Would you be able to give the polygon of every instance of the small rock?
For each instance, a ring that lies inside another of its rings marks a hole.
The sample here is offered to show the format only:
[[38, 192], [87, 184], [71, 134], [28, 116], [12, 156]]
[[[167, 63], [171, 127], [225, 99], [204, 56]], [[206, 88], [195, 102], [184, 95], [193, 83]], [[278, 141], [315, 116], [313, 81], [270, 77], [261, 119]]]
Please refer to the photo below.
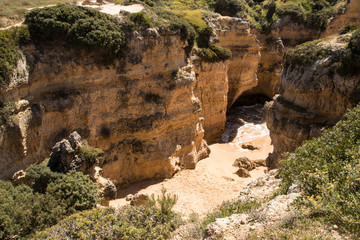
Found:
[[135, 194], [130, 202], [130, 205], [134, 206], [143, 205], [145, 206], [149, 198], [150, 197], [146, 194]]
[[251, 176], [248, 170], [244, 168], [240, 168], [234, 173], [236, 174], [240, 177], [242, 177], [246, 178], [251, 177]]
[[128, 194], [125, 199], [127, 201], [131, 201], [133, 199], [133, 195], [132, 194]]
[[332, 227], [334, 230], [338, 230], [339, 229], [337, 225], [333, 225]]
[[253, 143], [249, 142], [247, 143], [243, 143], [241, 147], [244, 149], [247, 149], [252, 151], [257, 150], [261, 149], [260, 148], [260, 147], [254, 145]]
[[16, 185], [24, 184], [30, 186], [32, 186], [33, 182], [32, 181], [29, 177], [26, 176], [26, 172], [24, 170], [20, 170], [20, 171], [15, 172], [13, 176], [12, 177], [13, 183]]
[[252, 160], [253, 163], [258, 166], [266, 167], [266, 160], [264, 159], [255, 159], [257, 160]]
[[246, 170], [250, 171], [256, 168], [256, 165], [246, 157], [241, 157], [237, 159], [236, 159], [233, 164], [232, 166], [246, 169]]

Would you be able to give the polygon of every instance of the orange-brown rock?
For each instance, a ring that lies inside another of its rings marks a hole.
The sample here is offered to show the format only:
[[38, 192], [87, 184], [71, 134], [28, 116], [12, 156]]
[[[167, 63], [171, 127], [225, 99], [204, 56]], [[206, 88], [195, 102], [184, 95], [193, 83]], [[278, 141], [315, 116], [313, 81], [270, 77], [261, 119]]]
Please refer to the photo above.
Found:
[[341, 74], [338, 70], [339, 62], [346, 46], [343, 41], [344, 36], [340, 36], [324, 40], [317, 45], [331, 50], [328, 56], [322, 59], [314, 59], [311, 65], [303, 66], [301, 63], [288, 65], [282, 72], [281, 80], [280, 95], [275, 96], [273, 100], [264, 106], [264, 117], [270, 131], [270, 135], [274, 148], [274, 152], [267, 158], [267, 166], [271, 168], [278, 168], [282, 153], [294, 151], [304, 141], [320, 135], [322, 131], [322, 128], [332, 126], [341, 119], [345, 112], [350, 108], [355, 106], [360, 100], [360, 81], [359, 74]]
[[230, 62], [228, 73], [229, 90], [228, 97], [228, 109], [233, 104], [242, 93], [258, 85], [257, 70], [260, 59], [260, 44], [255, 35], [251, 33], [250, 22], [241, 18], [225, 17], [218, 15], [209, 19], [208, 23], [215, 31], [219, 42], [217, 44], [223, 47], [229, 48], [232, 52], [233, 56]]
[[30, 69], [29, 75], [0, 95], [4, 101], [15, 101], [17, 106], [14, 125], [1, 130], [0, 135], [0, 178], [9, 177], [15, 172], [35, 162], [39, 162], [49, 155], [54, 144], [74, 131], [78, 131], [91, 145], [103, 149], [105, 154], [102, 165], [104, 177], [113, 180], [118, 184], [139, 181], [144, 179], [169, 177], [182, 168], [194, 168], [197, 162], [208, 155], [209, 151], [204, 140], [203, 120], [201, 102], [196, 94], [196, 76], [192, 66], [188, 66], [184, 49], [186, 43], [177, 31], [159, 30], [150, 29], [140, 34], [136, 32], [128, 44], [128, 50], [124, 58], [107, 65], [98, 53], [88, 53], [62, 47], [61, 43], [29, 46], [23, 51]]
[[334, 34], [339, 34], [339, 30], [343, 27], [347, 25], [360, 25], [360, 0], [348, 0], [349, 3], [346, 6], [344, 12], [341, 12], [334, 17], [330, 22], [327, 27], [325, 32], [322, 35], [322, 37], [327, 37]]
[[205, 131], [205, 140], [209, 143], [217, 141], [221, 136], [225, 128], [227, 103], [228, 85], [228, 80], [227, 76], [229, 61], [224, 62], [222, 61], [215, 63], [210, 63], [194, 60], [194, 68], [196, 75], [196, 89], [195, 93], [201, 102], [202, 110], [202, 115], [204, 118], [203, 126]]

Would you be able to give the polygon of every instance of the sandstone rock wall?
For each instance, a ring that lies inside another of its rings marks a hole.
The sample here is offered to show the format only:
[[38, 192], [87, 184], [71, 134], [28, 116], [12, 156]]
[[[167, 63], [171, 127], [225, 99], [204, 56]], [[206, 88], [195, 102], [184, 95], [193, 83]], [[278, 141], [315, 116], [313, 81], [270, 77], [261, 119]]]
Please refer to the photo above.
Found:
[[330, 23], [327, 27], [325, 32], [322, 35], [322, 37], [327, 37], [334, 34], [338, 34], [340, 29], [345, 26], [348, 25], [360, 25], [360, 0], [349, 0], [349, 2], [346, 6], [344, 13], [341, 13], [336, 16], [332, 19]]
[[295, 65], [291, 65], [284, 69], [281, 76], [280, 94], [276, 96], [273, 100], [265, 106], [264, 115], [265, 120], [270, 131], [270, 135], [274, 148], [274, 153], [269, 156], [267, 160], [268, 167], [273, 168], [277, 168], [282, 153], [295, 150], [304, 141], [320, 135], [322, 128], [332, 126], [341, 119], [347, 109], [355, 106], [360, 100], [360, 79], [358, 75], [341, 75], [335, 70], [339, 62], [339, 57], [342, 53], [346, 44], [343, 44], [340, 36], [338, 39], [326, 40], [322, 43], [333, 48], [330, 56], [321, 60], [316, 60], [310, 65], [305, 68], [301, 64]]
[[228, 61], [224, 62], [210, 63], [199, 61], [194, 61], [194, 68], [196, 75], [196, 81], [195, 94], [200, 100], [202, 107], [202, 114], [204, 118], [204, 122], [203, 126], [205, 131], [204, 139], [209, 143], [218, 141], [225, 129], [226, 117], [228, 86], [228, 80], [227, 75], [229, 63]]
[[239, 18], [217, 16], [209, 20], [209, 26], [213, 27], [216, 33], [219, 46], [225, 47], [231, 50], [233, 55], [230, 64], [228, 72], [229, 91], [228, 96], [228, 109], [233, 104], [242, 93], [258, 85], [257, 70], [260, 59], [260, 44], [255, 35], [251, 33], [250, 22]]
[[0, 141], [1, 151], [0, 178], [9, 177], [14, 172], [35, 162], [39, 162], [49, 155], [52, 146], [71, 132], [76, 130], [92, 145], [102, 149], [105, 153], [103, 160], [104, 177], [112, 179], [118, 184], [139, 181], [144, 179], [169, 177], [176, 171], [182, 168], [194, 168], [197, 161], [207, 156], [209, 151], [204, 140], [203, 119], [200, 99], [195, 95], [196, 77], [193, 68], [187, 64], [184, 49], [186, 41], [182, 40], [178, 32], [148, 30], [146, 33], [134, 35], [128, 46], [126, 57], [122, 60], [106, 66], [98, 61], [105, 61], [96, 53], [90, 54], [60, 47], [60, 42], [52, 45], [31, 46], [24, 50], [27, 62], [31, 67], [28, 80], [20, 82], [17, 87], [9, 89], [1, 96], [4, 101], [14, 100], [17, 105], [16, 120], [13, 127], [1, 129]]

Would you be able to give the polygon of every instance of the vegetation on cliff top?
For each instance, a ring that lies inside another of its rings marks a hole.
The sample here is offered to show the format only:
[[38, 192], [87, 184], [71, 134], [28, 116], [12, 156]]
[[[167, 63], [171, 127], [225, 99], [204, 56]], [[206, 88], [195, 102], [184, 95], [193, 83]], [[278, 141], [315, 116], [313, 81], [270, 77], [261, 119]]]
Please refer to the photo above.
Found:
[[283, 180], [283, 188], [287, 189], [291, 184], [295, 183], [299, 185], [303, 191], [304, 195], [300, 202], [300, 206], [303, 211], [315, 216], [320, 216], [330, 221], [355, 234], [360, 234], [360, 130], [360, 105], [349, 111], [338, 124], [324, 133], [322, 137], [304, 142], [294, 153], [288, 154], [281, 162], [280, 171], [280, 175]]
[[[360, 73], [360, 29], [357, 29], [346, 35], [340, 36], [333, 36], [327, 39], [322, 39], [304, 43], [295, 47], [295, 49], [288, 50], [284, 58], [285, 61], [284, 68], [292, 68], [296, 67], [303, 71], [307, 67], [311, 66], [321, 60], [330, 57], [329, 62], [334, 71], [343, 76], [353, 76]], [[342, 47], [333, 47], [329, 41], [333, 41], [337, 42], [342, 41]]]

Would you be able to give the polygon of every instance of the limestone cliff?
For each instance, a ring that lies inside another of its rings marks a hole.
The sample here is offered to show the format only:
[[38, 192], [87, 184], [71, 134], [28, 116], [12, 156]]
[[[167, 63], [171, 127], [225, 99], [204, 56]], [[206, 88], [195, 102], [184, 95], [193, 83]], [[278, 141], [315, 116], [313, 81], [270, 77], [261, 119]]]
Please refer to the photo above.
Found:
[[[303, 141], [320, 135], [322, 127], [328, 127], [333, 125], [339, 121], [348, 108], [353, 107], [360, 101], [360, 81], [358, 69], [355, 62], [346, 62], [346, 59], [351, 53], [348, 46], [350, 35], [335, 36], [318, 42], [309, 43], [299, 47], [292, 52], [287, 54], [285, 67], [282, 73], [281, 78], [280, 94], [275, 97], [272, 102], [268, 103], [265, 107], [264, 115], [274, 147], [274, 153], [268, 157], [267, 162], [268, 167], [273, 168], [277, 167], [282, 153], [295, 150]], [[348, 69], [352, 69], [352, 72], [345, 72], [341, 68], [348, 67], [347, 64], [353, 65]]]
[[194, 68], [196, 75], [195, 95], [198, 97], [202, 105], [202, 114], [204, 118], [203, 126], [205, 131], [204, 139], [209, 143], [218, 141], [225, 129], [227, 104], [228, 104], [227, 98], [228, 90], [228, 80], [227, 76], [229, 63], [228, 61], [224, 62], [211, 63], [195, 60], [194, 63]]
[[73, 49], [64, 48], [61, 43], [32, 45], [23, 50], [30, 71], [28, 77], [9, 88], [1, 97], [3, 101], [15, 101], [17, 108], [15, 112], [16, 117], [13, 126], [1, 129], [0, 145], [1, 153], [0, 178], [9, 177], [16, 171], [32, 163], [41, 161], [48, 156], [52, 146], [71, 132], [76, 130], [92, 145], [104, 150], [105, 154], [103, 164], [104, 176], [113, 180], [118, 184], [139, 181], [143, 179], [169, 177], [176, 171], [182, 168], [194, 168], [197, 161], [207, 156], [209, 151], [204, 140], [203, 119], [200, 99], [195, 95], [196, 77], [193, 67], [187, 63], [184, 48], [187, 42], [181, 38], [179, 31], [158, 30], [150, 29], [142, 33], [135, 32], [128, 44], [128, 50], [124, 58], [108, 65], [104, 64], [98, 53], [88, 53]]
[[217, 15], [218, 16], [208, 19], [208, 23], [214, 30], [217, 36], [218, 45], [228, 48], [232, 51], [233, 56], [231, 60], [228, 72], [229, 91], [228, 96], [228, 109], [233, 104], [242, 93], [258, 85], [257, 70], [260, 59], [260, 44], [255, 35], [251, 33], [250, 22], [241, 18], [225, 17]]

